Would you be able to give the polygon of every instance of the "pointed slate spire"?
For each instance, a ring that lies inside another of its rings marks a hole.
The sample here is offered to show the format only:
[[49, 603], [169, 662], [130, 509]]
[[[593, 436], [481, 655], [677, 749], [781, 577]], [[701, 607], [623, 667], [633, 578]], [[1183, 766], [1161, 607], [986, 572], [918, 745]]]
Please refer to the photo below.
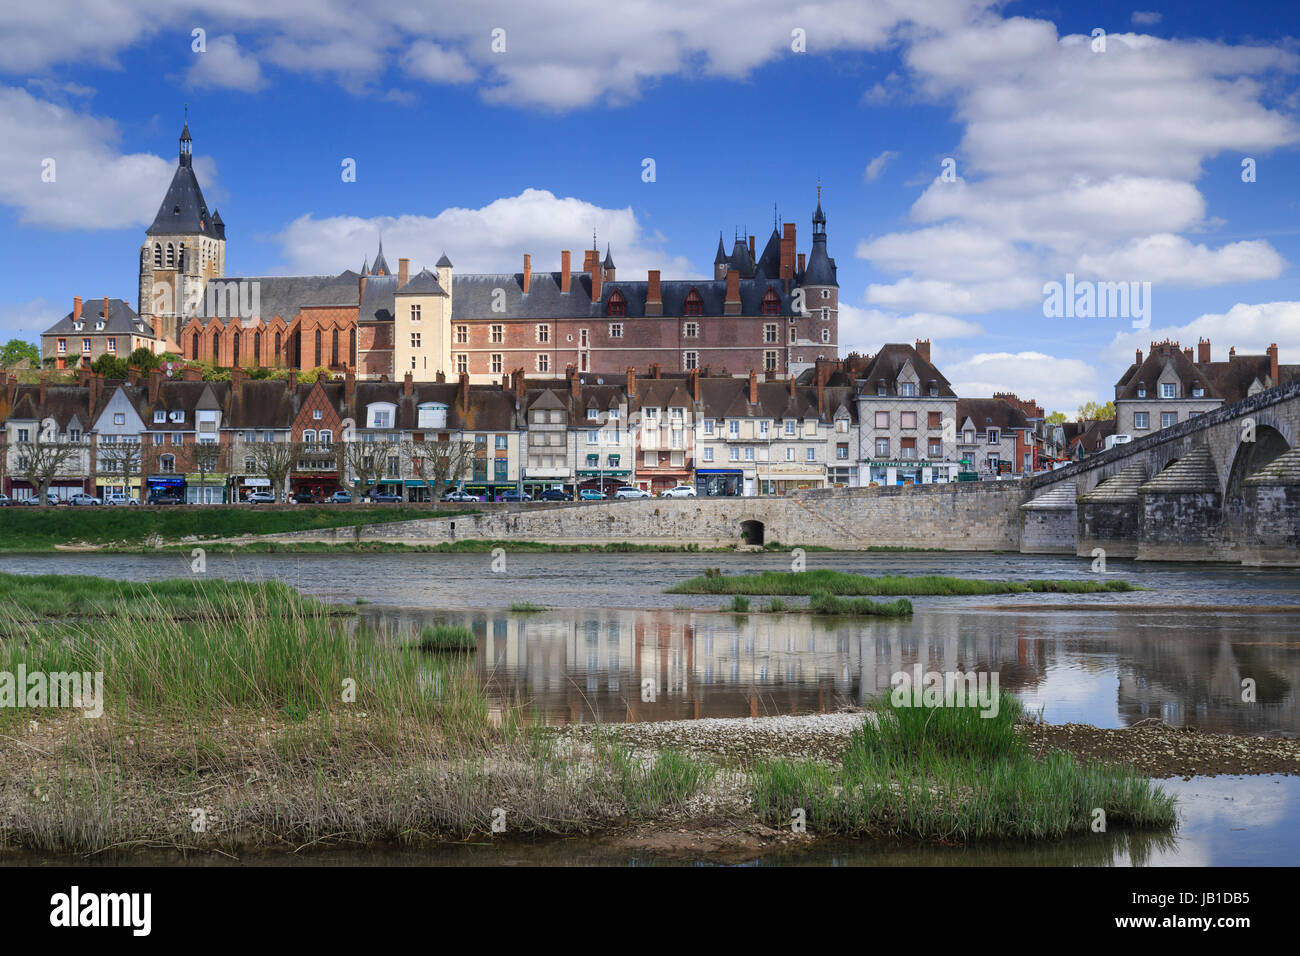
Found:
[[[146, 232], [147, 236], [176, 235], [191, 235], [213, 232], [210, 217], [198, 183], [191, 165], [192, 140], [186, 123], [181, 135], [179, 161], [171, 183], [152, 224]], [[220, 234], [216, 234], [215, 238], [223, 238], [224, 225]]]
[[370, 275], [369, 263], [368, 258], [363, 258], [363, 265], [360, 274], [366, 276]]
[[380, 237], [377, 255], [371, 267], [372, 274], [379, 276], [387, 276], [391, 275], [391, 271], [383, 255], [382, 246], [382, 237]]
[[615, 267], [612, 257], [610, 245], [607, 242], [607, 252], [603, 262], [603, 267], [606, 269], [611, 269]]
[[452, 263], [444, 251], [440, 257], [436, 264], [436, 268], [453, 268]]
[[719, 236], [718, 247], [714, 262], [715, 266], [722, 264], [727, 262], [727, 256], [725, 250], [723, 239], [723, 234], [720, 230]]

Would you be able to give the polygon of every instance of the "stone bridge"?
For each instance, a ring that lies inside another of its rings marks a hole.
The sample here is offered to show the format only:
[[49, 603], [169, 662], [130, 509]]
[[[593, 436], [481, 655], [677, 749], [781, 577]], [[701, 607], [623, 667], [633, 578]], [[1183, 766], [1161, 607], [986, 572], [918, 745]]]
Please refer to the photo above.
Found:
[[1032, 553], [1072, 553], [1089, 557], [1099, 548], [1109, 556], [1151, 560], [1236, 561], [1254, 565], [1299, 565], [1300, 530], [1300, 384], [1299, 380], [1284, 384], [1027, 481], [1031, 497], [1022, 507], [1021, 551]]

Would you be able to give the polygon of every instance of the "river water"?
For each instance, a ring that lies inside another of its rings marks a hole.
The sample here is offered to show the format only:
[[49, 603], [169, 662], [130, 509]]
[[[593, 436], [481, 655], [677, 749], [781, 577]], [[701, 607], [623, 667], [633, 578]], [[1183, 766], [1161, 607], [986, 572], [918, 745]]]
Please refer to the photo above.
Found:
[[[1224, 733], [1295, 736], [1300, 733], [1300, 571], [1110, 560], [1105, 573], [1150, 590], [1092, 595], [1035, 594], [912, 599], [917, 613], [905, 620], [819, 620], [804, 615], [721, 614], [722, 597], [665, 594], [666, 587], [716, 566], [731, 574], [790, 569], [788, 554], [411, 554], [206, 555], [206, 574], [249, 580], [279, 579], [324, 600], [353, 604], [382, 631], [404, 641], [426, 623], [466, 623], [478, 637], [477, 667], [495, 702], [522, 701], [549, 723], [613, 722], [822, 712], [861, 702], [888, 688], [891, 675], [901, 670], [989, 672], [1047, 721], [1121, 727], [1157, 716], [1171, 725]], [[1179, 794], [1182, 826], [1174, 839], [1114, 838], [1031, 848], [931, 849], [843, 843], [756, 861], [790, 863], [1293, 863], [1300, 859], [1300, 777], [1248, 777], [1166, 782]], [[806, 566], [869, 574], [937, 574], [998, 579], [1096, 578], [1091, 559], [1003, 554], [809, 552]], [[190, 575], [189, 554], [83, 554], [0, 556], [0, 571], [94, 575], [135, 581]], [[544, 843], [430, 852], [385, 851], [382, 863], [558, 862]], [[581, 850], [568, 840], [565, 848], [595, 863], [655, 862], [591, 842]], [[1257, 701], [1242, 702], [1242, 680], [1255, 681]], [[544, 605], [541, 613], [512, 613], [516, 601]], [[370, 862], [354, 853], [345, 862]]]

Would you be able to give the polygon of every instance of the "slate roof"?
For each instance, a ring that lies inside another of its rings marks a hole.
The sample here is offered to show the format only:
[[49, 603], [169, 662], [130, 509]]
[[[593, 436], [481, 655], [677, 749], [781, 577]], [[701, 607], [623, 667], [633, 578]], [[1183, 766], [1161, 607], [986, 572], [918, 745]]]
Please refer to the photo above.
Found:
[[755, 271], [770, 279], [780, 279], [780, 237], [775, 226], [759, 258]]
[[1137, 391], [1140, 384], [1144, 384], [1146, 389], [1146, 399], [1158, 398], [1158, 383], [1167, 367], [1172, 369], [1180, 384], [1178, 399], [1191, 397], [1193, 388], [1198, 387], [1205, 388], [1205, 398], [1221, 397], [1214, 390], [1213, 385], [1199, 367], [1195, 365], [1177, 345], [1158, 343], [1140, 365], [1132, 364], [1116, 385], [1115, 399], [1139, 399]]
[[[228, 277], [210, 280], [208, 286], [216, 290], [210, 294], [217, 309], [234, 311], [238, 308], [240, 291], [239, 283], [257, 283], [259, 302], [258, 317], [268, 321], [277, 316], [290, 323], [304, 306], [356, 307], [359, 275], [350, 269], [334, 276], [314, 276]], [[201, 321], [210, 318], [207, 311], [209, 295], [206, 291], [195, 313]], [[383, 280], [368, 278], [367, 291], [372, 283]], [[227, 306], [227, 300], [234, 305]]]
[[43, 334], [65, 334], [69, 335], [90, 333], [109, 334], [129, 334], [154, 335], [152, 326], [143, 322], [127, 302], [121, 299], [109, 298], [109, 316], [102, 329], [96, 329], [96, 323], [103, 319], [103, 298], [84, 298], [81, 319], [83, 328], [75, 329], [71, 310]]
[[977, 431], [985, 431], [991, 427], [1004, 430], [1015, 429], [1026, 429], [1031, 427], [1022, 410], [1002, 399], [994, 398], [962, 398], [957, 400], [956, 411], [956, 420], [959, 431], [968, 418], [972, 421]]
[[408, 280], [406, 284], [395, 290], [397, 294], [425, 294], [446, 295], [445, 291], [440, 284], [436, 275], [426, 268]]
[[1082, 448], [1085, 454], [1093, 454], [1103, 449], [1105, 437], [1116, 434], [1117, 423], [1115, 419], [1093, 420], [1082, 423], [1084, 430], [1068, 443], [1071, 449]]
[[[147, 236], [207, 234], [217, 238], [224, 238], [224, 229], [219, 236], [210, 216], [188, 156], [182, 151], [181, 157], [168, 190], [151, 225], [146, 232]], [[181, 136], [182, 142], [190, 140], [187, 124]]]
[[910, 361], [918, 377], [920, 397], [928, 397], [929, 387], [932, 382], [936, 385], [938, 397], [956, 397], [949, 382], [936, 367], [917, 352], [914, 345], [905, 344], [887, 344], [872, 358], [862, 376], [862, 388], [865, 395], [874, 396], [882, 378], [886, 387], [886, 397], [899, 397], [898, 379], [904, 366]]
[[47, 384], [45, 402], [41, 404], [39, 384], [17, 386], [14, 400], [8, 417], [10, 421], [42, 421], [48, 417], [53, 417], [61, 431], [65, 430], [72, 421], [78, 422], [83, 430], [88, 430], [101, 412], [116, 387], [121, 384], [120, 380], [103, 380], [95, 409], [89, 409], [89, 390], [83, 386], [64, 384]]
[[824, 233], [814, 234], [812, 248], [806, 263], [804, 272], [799, 278], [799, 282], [804, 285], [825, 286], [838, 286], [837, 275], [837, 270], [834, 259], [827, 255], [826, 238]]

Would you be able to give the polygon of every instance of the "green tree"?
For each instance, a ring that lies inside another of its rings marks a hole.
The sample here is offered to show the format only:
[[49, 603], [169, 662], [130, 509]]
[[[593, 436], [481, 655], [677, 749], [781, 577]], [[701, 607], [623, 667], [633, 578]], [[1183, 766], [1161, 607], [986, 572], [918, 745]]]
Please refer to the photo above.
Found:
[[162, 361], [162, 357], [155, 354], [147, 347], [141, 346], [130, 353], [127, 362], [128, 366], [133, 366], [147, 372], [159, 367]]
[[91, 366], [91, 370], [102, 377], [108, 379], [126, 379], [128, 375], [128, 361], [111, 354], [105, 353], [95, 360]]
[[315, 383], [319, 374], [324, 373], [327, 379], [329, 378], [329, 370], [322, 366], [318, 366], [312, 369], [298, 373], [298, 382], [301, 384], [311, 384]]
[[1117, 416], [1113, 401], [1100, 405], [1095, 402], [1085, 402], [1078, 410], [1078, 421], [1103, 420], [1112, 420]]
[[10, 368], [18, 365], [23, 362], [29, 362], [34, 367], [39, 366], [41, 359], [39, 349], [34, 344], [18, 338], [13, 338], [0, 347], [0, 367]]
[[1061, 411], [1055, 411], [1048, 415], [1045, 419], [1046, 424], [1051, 425], [1059, 425], [1065, 423], [1066, 419], [1066, 414]]

